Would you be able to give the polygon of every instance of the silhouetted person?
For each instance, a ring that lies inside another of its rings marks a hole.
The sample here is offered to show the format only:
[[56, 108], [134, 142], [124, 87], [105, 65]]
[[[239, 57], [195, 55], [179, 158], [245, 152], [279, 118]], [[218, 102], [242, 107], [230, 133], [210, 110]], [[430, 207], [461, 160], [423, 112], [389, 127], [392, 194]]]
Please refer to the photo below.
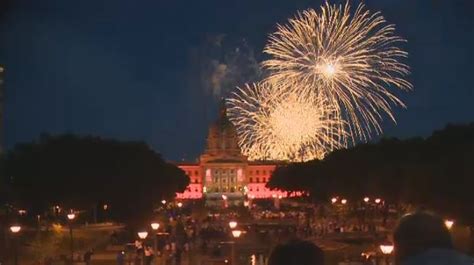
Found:
[[308, 241], [297, 240], [293, 240], [286, 243], [278, 245], [273, 249], [271, 254], [269, 258], [268, 265], [324, 265], [324, 255], [322, 250], [314, 244]]
[[123, 251], [119, 251], [117, 254], [116, 259], [117, 265], [124, 265], [125, 263], [125, 252]]
[[441, 218], [432, 214], [425, 212], [419, 212], [407, 215], [401, 219], [394, 233], [395, 253], [396, 264], [403, 265], [473, 265], [473, 259], [464, 255], [454, 250], [450, 233]]
[[87, 265], [90, 265], [91, 261], [91, 258], [93, 254], [93, 250], [91, 249], [87, 251], [86, 251], [83, 256], [84, 263]]

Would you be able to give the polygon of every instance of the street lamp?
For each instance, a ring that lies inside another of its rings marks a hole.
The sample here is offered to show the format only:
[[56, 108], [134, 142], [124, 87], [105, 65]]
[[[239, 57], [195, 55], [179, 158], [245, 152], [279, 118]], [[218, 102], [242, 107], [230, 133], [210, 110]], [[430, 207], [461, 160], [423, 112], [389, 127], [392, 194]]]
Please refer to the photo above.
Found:
[[139, 232], [137, 233], [138, 237], [142, 240], [146, 239], [148, 235], [148, 232], [144, 231]]
[[68, 215], [67, 213], [67, 217], [69, 221], [68, 224], [69, 224], [70, 242], [70, 254], [71, 264], [73, 261], [74, 246], [73, 239], [73, 231], [72, 222], [75, 218], [76, 217], [75, 213], [71, 211]]
[[379, 247], [385, 258], [385, 264], [388, 265], [389, 265], [389, 257], [391, 253], [392, 253], [394, 249], [394, 245], [389, 243], [390, 244], [381, 244]]
[[347, 202], [347, 200], [346, 199], [342, 199], [341, 202], [344, 206]]
[[235, 229], [237, 226], [237, 222], [235, 221], [231, 221], [229, 222], [229, 226], [231, 229]]
[[15, 245], [14, 248], [14, 265], [18, 265], [18, 240], [16, 235], [20, 232], [21, 228], [21, 226], [19, 225], [12, 225], [11, 227], [10, 225], [10, 230], [14, 236]]
[[161, 202], [164, 206], [165, 205], [167, 201], [166, 200], [162, 200]]
[[366, 197], [362, 200], [364, 200], [364, 202], [368, 203], [370, 201], [369, 197]]
[[160, 224], [156, 222], [152, 222], [154, 223], [150, 223], [152, 224], [150, 225], [153, 230], [158, 230], [160, 226]]
[[158, 222], [155, 222], [151, 223], [151, 226], [154, 231], [154, 252], [156, 256], [157, 250], [157, 239], [158, 235], [157, 234], [157, 230], [159, 229], [160, 225]]
[[180, 208], [184, 205], [182, 204], [184, 203], [178, 202], [177, 206]]
[[12, 225], [14, 226], [10, 226], [10, 231], [15, 234], [19, 232], [20, 232], [21, 228], [21, 226], [17, 225]]
[[[143, 241], [147, 238], [148, 234], [149, 233], [145, 231], [141, 231], [137, 233], [139, 238]], [[141, 261], [139, 264], [144, 264], [144, 251], [140, 254], [142, 254]], [[144, 247], [144, 243], [142, 243], [143, 248]]]
[[451, 230], [451, 229], [454, 224], [454, 222], [455, 221], [451, 220], [448, 219], [444, 221], [445, 226], [449, 229], [447, 230]]
[[234, 265], [236, 264], [235, 259], [236, 261], [235, 254], [235, 239], [239, 238], [241, 236], [242, 232], [241, 230], [232, 230], [232, 235], [234, 239], [232, 242], [231, 247], [231, 264]]
[[331, 203], [334, 204], [337, 202], [337, 198], [335, 197], [334, 196], [331, 200]]
[[382, 201], [381, 200], [380, 198], [376, 198], [375, 201], [376, 204], [378, 204]]
[[242, 233], [242, 231], [240, 230], [232, 230], [232, 234], [234, 238], [239, 238]]

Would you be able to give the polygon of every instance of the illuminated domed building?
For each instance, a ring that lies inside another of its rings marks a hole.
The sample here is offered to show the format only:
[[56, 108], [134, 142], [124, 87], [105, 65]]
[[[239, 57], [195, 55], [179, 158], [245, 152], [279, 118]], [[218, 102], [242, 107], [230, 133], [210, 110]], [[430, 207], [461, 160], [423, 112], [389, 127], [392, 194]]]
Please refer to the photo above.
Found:
[[241, 150], [238, 144], [238, 136], [235, 128], [226, 115], [226, 111], [225, 107], [221, 107], [218, 120], [209, 127], [206, 148], [204, 152], [200, 157], [198, 163], [179, 163], [178, 165], [190, 178], [190, 184], [184, 192], [177, 194], [177, 198], [182, 199], [199, 199], [204, 197], [207, 200], [222, 200], [223, 197], [236, 202], [242, 201], [246, 197], [251, 199], [256, 198], [286, 197], [286, 192], [271, 190], [265, 187], [276, 165], [275, 163], [257, 162], [248, 161], [246, 156], [242, 155]]

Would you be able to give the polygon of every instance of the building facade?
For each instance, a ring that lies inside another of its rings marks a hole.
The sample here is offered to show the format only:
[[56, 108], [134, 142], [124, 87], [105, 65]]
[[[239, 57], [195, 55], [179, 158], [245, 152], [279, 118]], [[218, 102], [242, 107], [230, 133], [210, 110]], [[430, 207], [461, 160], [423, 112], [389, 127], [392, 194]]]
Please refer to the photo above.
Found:
[[256, 162], [248, 161], [247, 157], [243, 156], [240, 148], [238, 144], [238, 136], [235, 128], [228, 118], [224, 107], [222, 107], [217, 121], [212, 124], [209, 129], [205, 151], [199, 158], [198, 162], [194, 163], [180, 163], [176, 165], [187, 173], [190, 179], [190, 183], [186, 190], [182, 193], [177, 194], [177, 199], [191, 199], [222, 200], [222, 198], [240, 201], [246, 198], [253, 199], [265, 198], [286, 197], [286, 192], [268, 189], [266, 185], [277, 165], [276, 163], [266, 162]]

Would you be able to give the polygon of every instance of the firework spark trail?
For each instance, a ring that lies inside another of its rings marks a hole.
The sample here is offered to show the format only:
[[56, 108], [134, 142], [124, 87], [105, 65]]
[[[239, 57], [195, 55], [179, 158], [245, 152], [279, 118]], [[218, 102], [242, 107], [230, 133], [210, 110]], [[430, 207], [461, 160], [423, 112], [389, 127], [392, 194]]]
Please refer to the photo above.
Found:
[[281, 89], [275, 89], [267, 83], [260, 83], [238, 88], [227, 101], [228, 109], [228, 114], [232, 122], [236, 125], [240, 143], [243, 153], [251, 160], [272, 160], [305, 161], [313, 159], [321, 159], [328, 152], [334, 149], [342, 147], [343, 123], [338, 120], [333, 108], [329, 105], [327, 100], [318, 96], [310, 91], [304, 93]]
[[310, 91], [325, 99], [334, 109], [335, 115], [346, 124], [350, 140], [366, 140], [374, 133], [382, 133], [381, 124], [383, 113], [395, 121], [391, 106], [405, 106], [389, 89], [393, 87], [408, 91], [413, 87], [404, 77], [409, 74], [409, 67], [398, 60], [407, 57], [407, 53], [395, 45], [406, 40], [394, 35], [395, 26], [388, 24], [379, 12], [372, 14], [364, 9], [364, 5], [360, 4], [352, 16], [348, 2], [344, 6], [325, 4], [319, 13], [312, 9], [299, 13], [285, 25], [278, 25], [278, 30], [270, 36], [269, 42], [263, 51], [273, 57], [262, 64], [269, 73], [269, 77], [265, 81], [273, 87], [296, 93], [306, 94]]

